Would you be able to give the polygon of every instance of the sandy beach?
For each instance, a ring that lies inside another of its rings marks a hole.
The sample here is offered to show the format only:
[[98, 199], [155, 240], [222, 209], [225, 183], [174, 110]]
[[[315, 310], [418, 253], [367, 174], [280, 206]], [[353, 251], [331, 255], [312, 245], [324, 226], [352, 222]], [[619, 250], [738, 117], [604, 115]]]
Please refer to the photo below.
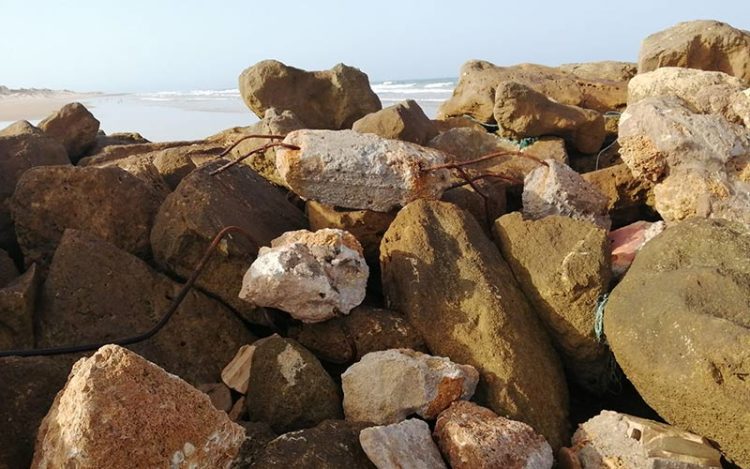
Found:
[[43, 119], [64, 105], [71, 102], [84, 100], [102, 95], [94, 93], [62, 93], [52, 96], [42, 95], [0, 96], [0, 121], [10, 121], [25, 120], [34, 121]]

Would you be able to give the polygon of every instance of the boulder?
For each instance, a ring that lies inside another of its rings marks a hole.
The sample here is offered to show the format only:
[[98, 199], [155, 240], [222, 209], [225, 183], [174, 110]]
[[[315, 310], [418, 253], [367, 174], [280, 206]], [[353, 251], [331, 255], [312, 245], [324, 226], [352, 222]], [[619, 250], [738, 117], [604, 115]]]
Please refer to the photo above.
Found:
[[639, 52], [638, 69], [639, 73], [649, 72], [660, 67], [673, 66], [705, 70], [720, 71], [737, 77], [750, 85], [750, 32], [734, 28], [728, 24], [709, 20], [695, 20], [681, 23], [651, 35], [644, 39]]
[[552, 449], [545, 439], [524, 423], [504, 418], [487, 409], [470, 402], [459, 401], [453, 404], [439, 416], [435, 426], [434, 436], [443, 454], [453, 469], [485, 469], [496, 468], [519, 469], [551, 469], [553, 464], [553, 454]]
[[384, 237], [381, 249], [383, 287], [388, 307], [403, 312], [422, 337], [432, 354], [449, 357], [454, 362], [472, 365], [479, 371], [481, 379], [477, 389], [477, 400], [503, 414], [530, 424], [549, 439], [554, 447], [560, 447], [567, 437], [567, 389], [561, 365], [541, 324], [532, 311], [506, 262], [473, 218], [453, 205], [439, 202], [416, 201], [402, 209]]
[[536, 220], [552, 215], [561, 215], [580, 220], [588, 221], [606, 230], [610, 229], [611, 221], [607, 213], [608, 199], [591, 184], [567, 165], [554, 160], [545, 160], [546, 166], [540, 166], [525, 177], [522, 197], [523, 203], [523, 214], [525, 218]]
[[607, 348], [600, 343], [594, 332], [595, 313], [600, 297], [608, 292], [611, 277], [609, 245], [606, 231], [589, 222], [555, 215], [536, 220], [524, 220], [520, 212], [514, 212], [498, 219], [495, 223], [494, 230], [496, 242], [524, 293], [547, 328], [553, 341], [573, 379], [582, 387], [594, 393], [601, 394], [607, 390], [609, 375], [609, 354]]
[[0, 137], [5, 136], [15, 136], [27, 134], [38, 135], [44, 135], [44, 133], [32, 124], [25, 120], [21, 120], [15, 122], [8, 126], [0, 130]]
[[455, 128], [472, 128], [476, 130], [487, 132], [487, 129], [480, 123], [468, 116], [455, 116], [451, 117], [446, 117], [439, 119], [433, 119], [432, 121], [440, 134]]
[[502, 81], [496, 85], [494, 110], [493, 114], [502, 135], [518, 139], [528, 137], [537, 137], [547, 135], [563, 137], [582, 153], [596, 153], [601, 147], [605, 138], [604, 118], [601, 113], [571, 105], [558, 103], [530, 87], [514, 81]]
[[292, 132], [284, 139], [284, 143], [296, 146], [301, 150], [277, 149], [276, 165], [281, 177], [290, 188], [301, 197], [340, 207], [387, 212], [418, 198], [438, 199], [448, 184], [448, 170], [428, 170], [433, 166], [441, 165], [446, 162], [446, 154], [411, 143], [385, 139], [371, 134], [363, 134], [353, 131], [300, 130]]
[[745, 226], [725, 220], [690, 219], [670, 227], [646, 244], [636, 257], [629, 271], [610, 296], [604, 312], [604, 331], [618, 364], [646, 402], [668, 422], [716, 441], [723, 452], [741, 466], [750, 465], [750, 448], [747, 444], [747, 423], [750, 419], [750, 382], [747, 378], [747, 365], [750, 361], [750, 315], [746, 304], [750, 294], [750, 261], [747, 254], [750, 250], [750, 234]]
[[356, 120], [370, 113], [380, 110], [382, 106], [378, 97], [371, 89], [367, 75], [355, 68], [340, 63], [329, 70], [309, 72], [289, 66], [274, 60], [264, 60], [244, 70], [239, 78], [239, 89], [245, 103], [259, 118], [263, 118], [267, 109], [274, 108], [280, 111], [290, 110], [304, 123], [306, 128], [331, 129], [337, 130], [351, 127]]
[[602, 112], [619, 109], [625, 106], [627, 91], [625, 82], [614, 82], [607, 80], [590, 80], [559, 69], [533, 64], [522, 64], [509, 67], [500, 67], [485, 61], [471, 60], [462, 66], [459, 73], [460, 78], [451, 98], [443, 103], [438, 112], [438, 118], [443, 119], [455, 116], [469, 115], [483, 123], [494, 124], [493, 112], [495, 105], [495, 88], [501, 81], [514, 81], [527, 86], [561, 104], [573, 105]]
[[391, 425], [370, 427], [362, 430], [359, 437], [360, 444], [370, 460], [380, 469], [400, 469], [404, 468], [417, 469], [447, 469], [438, 449], [432, 438], [429, 426], [426, 422], [416, 419], [411, 419]]
[[133, 155], [128, 157], [96, 165], [90, 165], [89, 167], [96, 167], [100, 168], [115, 167], [119, 168], [140, 179], [158, 193], [162, 200], [174, 189], [166, 180], [159, 168], [154, 163], [153, 155]]
[[36, 266], [32, 265], [23, 275], [0, 289], [0, 350], [27, 349], [34, 348], [34, 329], [33, 324], [38, 284]]
[[461, 399], [466, 400], [472, 397], [476, 388], [479, 377], [475, 367], [457, 364], [444, 357], [436, 357], [408, 349], [392, 349], [367, 354], [358, 362], [348, 368], [341, 376], [344, 396], [343, 405], [346, 419], [350, 421], [365, 421], [380, 424], [388, 424], [400, 422], [412, 414], [416, 414], [426, 419], [433, 419], [453, 401]]
[[359, 442], [359, 433], [369, 424], [332, 420], [328, 420], [313, 428], [301, 430], [284, 434], [270, 442], [254, 462], [253, 469], [286, 469], [294, 467], [325, 469], [368, 469], [375, 468], [362, 449]]
[[40, 166], [25, 172], [19, 181], [11, 205], [18, 241], [24, 254], [26, 265], [35, 262], [44, 267], [48, 266], [63, 233], [68, 228], [88, 231], [124, 250], [143, 258], [150, 258], [149, 234], [162, 199], [154, 189], [136, 177], [118, 168], [103, 168], [60, 166]]
[[304, 322], [321, 322], [339, 315], [345, 315], [364, 300], [369, 269], [364, 259], [361, 246], [354, 236], [345, 231], [327, 228], [314, 232], [303, 230], [288, 232], [271, 241], [271, 247], [261, 247], [256, 258], [244, 276], [239, 298], [258, 306], [272, 307], [288, 312], [291, 316]]
[[493, 178], [482, 180], [474, 181], [473, 185], [480, 189], [481, 194], [468, 184], [452, 188], [444, 192], [441, 201], [452, 203], [473, 216], [487, 233], [491, 233], [491, 225], [496, 218], [506, 213], [507, 209], [508, 180]]
[[[50, 347], [111, 341], [144, 333], [156, 325], [181, 289], [182, 285], [153, 270], [143, 261], [90, 234], [68, 229], [63, 236], [51, 264], [46, 282], [41, 290], [40, 305], [37, 312], [38, 329], [37, 346]], [[166, 325], [151, 339], [128, 346], [133, 350], [191, 383], [217, 382], [221, 370], [241, 345], [251, 343], [254, 339], [239, 319], [221, 303], [192, 289]]]
[[246, 403], [250, 421], [266, 421], [276, 433], [281, 433], [315, 426], [325, 420], [342, 418], [342, 414], [339, 390], [331, 378], [313, 354], [293, 340], [278, 337], [264, 339], [253, 351]]
[[112, 145], [105, 147], [99, 152], [83, 158], [78, 162], [78, 166], [101, 166], [106, 163], [110, 163], [136, 155], [140, 155], [152, 161], [154, 156], [160, 152], [167, 150], [171, 150], [190, 157], [197, 165], [211, 159], [215, 159], [219, 154], [223, 152], [228, 143], [220, 139], [212, 140], [208, 139], [197, 141], [178, 141], [132, 144]]
[[71, 162], [75, 163], [83, 157], [89, 149], [95, 145], [100, 123], [82, 104], [75, 102], [66, 105], [39, 123], [37, 127], [50, 137], [58, 141], [65, 147]]
[[645, 244], [659, 234], [665, 229], [665, 225], [663, 221], [654, 222], [638, 221], [631, 224], [612, 231], [608, 234], [611, 250], [611, 258], [612, 272], [615, 277], [621, 277], [628, 269], [632, 263], [636, 255]]
[[579, 77], [593, 81], [602, 80], [607, 80], [615, 82], [626, 82], [632, 79], [637, 73], [637, 64], [631, 62], [609, 61], [601, 61], [597, 62], [577, 63], [562, 64], [557, 68], [564, 72], [568, 72]]
[[401, 140], [424, 145], [439, 133], [433, 123], [424, 113], [420, 106], [414, 100], [407, 100], [373, 113], [369, 114], [354, 122], [352, 130], [362, 133], [372, 133], [384, 138]]
[[12, 258], [8, 254], [5, 250], [0, 249], [0, 288], [4, 287], [17, 278], [20, 274]]
[[665, 467], [679, 469], [722, 468], [721, 455], [706, 439], [678, 428], [654, 421], [606, 410], [579, 426], [572, 439], [573, 448], [565, 456], [574, 460], [580, 469], [598, 469], [604, 467], [614, 467], [650, 468]]
[[94, 146], [87, 151], [87, 155], [94, 155], [103, 151], [107, 147], [111, 146], [128, 145], [150, 143], [149, 140], [145, 139], [142, 135], [136, 132], [120, 132], [107, 135], [100, 129], [96, 137]]
[[167, 149], [157, 153], [153, 158], [151, 162], [171, 191], [175, 190], [181, 181], [197, 167], [189, 155], [177, 149]]
[[56, 398], [39, 429], [32, 465], [32, 469], [54, 467], [100, 468], [164, 467], [168, 466], [221, 467], [229, 465], [238, 451], [244, 439], [244, 429], [229, 420], [225, 413], [215, 409], [207, 396], [180, 379], [134, 353], [117, 345], [108, 345], [99, 349], [93, 356], [79, 360], [73, 367], [67, 382]]
[[612, 166], [582, 174], [582, 178], [607, 198], [607, 210], [614, 226], [621, 226], [639, 218], [646, 207], [653, 204], [653, 183], [645, 179], [634, 177], [631, 171], [626, 164], [622, 163]]
[[249, 240], [239, 233], [228, 236], [210, 259], [196, 283], [199, 288], [219, 298], [253, 322], [267, 322], [263, 313], [238, 298], [244, 275], [257, 255], [259, 248], [285, 232], [304, 228], [306, 224], [304, 214], [287, 200], [284, 193], [246, 166], [238, 165], [215, 175], [210, 174], [228, 161], [220, 160], [201, 167], [190, 173], [166, 199], [157, 213], [151, 235], [151, 243], [155, 260], [160, 267], [182, 278], [188, 278], [214, 237], [225, 227], [238, 226], [251, 236]]
[[333, 363], [351, 363], [359, 360], [367, 353], [399, 348], [405, 348], [426, 352], [421, 336], [402, 314], [393, 311], [362, 305], [353, 309], [349, 315], [314, 324], [303, 324], [300, 328], [290, 331], [294, 338], [321, 359]]
[[204, 383], [197, 386], [198, 390], [206, 394], [209, 398], [213, 406], [218, 410], [228, 413], [231, 409], [233, 405], [230, 389], [222, 383]]
[[248, 469], [263, 451], [266, 445], [276, 438], [277, 436], [267, 423], [259, 422], [238, 422], [245, 430], [245, 439], [230, 469]]

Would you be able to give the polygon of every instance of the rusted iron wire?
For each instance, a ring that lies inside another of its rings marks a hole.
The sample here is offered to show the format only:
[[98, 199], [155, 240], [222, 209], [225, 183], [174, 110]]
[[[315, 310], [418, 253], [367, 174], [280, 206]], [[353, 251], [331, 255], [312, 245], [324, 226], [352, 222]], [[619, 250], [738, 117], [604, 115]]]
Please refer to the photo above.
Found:
[[241, 143], [249, 139], [263, 139], [278, 140], [282, 140], [286, 137], [285, 135], [263, 134], [253, 134], [249, 135], [246, 135], [234, 142], [231, 146], [226, 149], [220, 154], [217, 156], [222, 157], [228, 154]]
[[284, 148], [292, 150], [300, 150], [300, 147], [294, 145], [286, 144], [282, 142], [272, 142], [264, 145], [255, 149], [248, 153], [210, 172], [209, 175], [212, 176], [222, 172], [244, 160], [258, 153], [261, 153], [271, 148], [278, 147]]

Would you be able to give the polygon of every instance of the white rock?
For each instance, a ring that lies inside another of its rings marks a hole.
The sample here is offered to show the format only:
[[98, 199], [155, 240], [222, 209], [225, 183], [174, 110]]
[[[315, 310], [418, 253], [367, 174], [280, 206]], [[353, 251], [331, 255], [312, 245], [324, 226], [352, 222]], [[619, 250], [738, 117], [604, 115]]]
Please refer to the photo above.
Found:
[[343, 402], [344, 412], [347, 420], [371, 422], [377, 424], [396, 423], [415, 413], [426, 419], [434, 418], [453, 401], [461, 399], [469, 399], [475, 391], [479, 376], [477, 370], [471, 366], [455, 364], [445, 357], [435, 357], [408, 349], [393, 349], [366, 354], [361, 360], [350, 367], [342, 374]]
[[426, 170], [446, 162], [447, 156], [440, 151], [401, 141], [385, 139], [372, 134], [363, 134], [350, 130], [333, 131], [325, 130], [298, 130], [288, 134], [283, 143], [299, 146], [300, 150], [279, 149], [276, 153], [276, 166], [281, 177], [290, 188], [302, 198], [315, 200], [326, 204], [353, 209], [365, 209], [386, 212], [419, 198], [439, 199], [442, 193], [450, 184], [448, 170]]
[[321, 322], [339, 315], [347, 314], [364, 300], [369, 269], [363, 256], [362, 248], [354, 236], [342, 230], [334, 229], [324, 229], [314, 232], [300, 230], [286, 233], [271, 242], [271, 247], [261, 247], [257, 258], [245, 274], [239, 297], [256, 305], [277, 308], [287, 312], [295, 318], [308, 323]]
[[433, 439], [428, 424], [420, 419], [409, 419], [400, 423], [384, 426], [378, 426], [366, 428], [361, 431], [359, 437], [360, 444], [370, 460], [379, 469], [440, 469], [447, 468]]
[[226, 386], [244, 395], [246, 393], [249, 381], [252, 358], [256, 346], [248, 344], [241, 346], [234, 358], [225, 366], [221, 373], [221, 379]]

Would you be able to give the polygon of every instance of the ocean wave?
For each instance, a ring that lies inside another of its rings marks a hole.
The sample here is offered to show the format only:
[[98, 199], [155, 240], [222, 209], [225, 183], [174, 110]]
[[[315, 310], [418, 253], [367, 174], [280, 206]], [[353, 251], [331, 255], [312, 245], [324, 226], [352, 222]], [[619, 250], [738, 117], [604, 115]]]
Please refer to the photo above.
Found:
[[439, 88], [454, 87], [455, 82], [454, 84], [454, 81], [444, 82], [431, 83], [424, 85], [424, 88], [431, 88], [429, 89], [435, 88]]

